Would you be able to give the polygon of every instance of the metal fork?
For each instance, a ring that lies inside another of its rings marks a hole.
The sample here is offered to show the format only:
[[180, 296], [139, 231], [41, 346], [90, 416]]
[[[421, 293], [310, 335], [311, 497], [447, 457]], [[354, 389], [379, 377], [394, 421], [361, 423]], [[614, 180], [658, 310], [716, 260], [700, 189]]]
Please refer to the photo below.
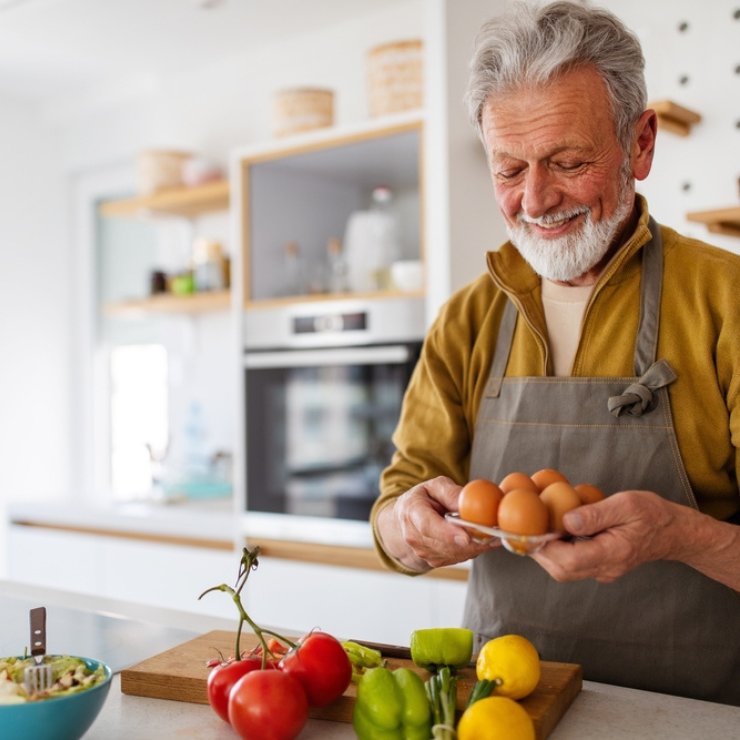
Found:
[[35, 665], [26, 667], [24, 673], [24, 679], [26, 688], [30, 694], [46, 691], [53, 685], [52, 666], [43, 663], [46, 652], [46, 607], [39, 607], [30, 610], [30, 624], [31, 654], [34, 659]]

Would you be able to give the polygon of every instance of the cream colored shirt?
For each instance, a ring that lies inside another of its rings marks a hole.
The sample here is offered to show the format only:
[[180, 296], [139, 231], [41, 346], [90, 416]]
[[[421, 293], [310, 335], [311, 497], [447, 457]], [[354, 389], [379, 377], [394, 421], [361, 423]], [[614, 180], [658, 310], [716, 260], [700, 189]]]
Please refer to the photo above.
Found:
[[542, 279], [542, 298], [546, 321], [553, 364], [554, 376], [569, 376], [578, 343], [582, 320], [593, 286], [566, 286], [557, 284], [546, 279]]

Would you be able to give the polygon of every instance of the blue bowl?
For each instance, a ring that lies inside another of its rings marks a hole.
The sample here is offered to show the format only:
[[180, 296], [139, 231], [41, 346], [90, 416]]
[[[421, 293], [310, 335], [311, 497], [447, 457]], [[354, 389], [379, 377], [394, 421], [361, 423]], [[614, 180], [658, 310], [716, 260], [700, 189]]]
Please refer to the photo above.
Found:
[[81, 658], [90, 670], [94, 671], [102, 665], [105, 672], [105, 681], [90, 688], [71, 695], [20, 704], [0, 705], [0, 735], [9, 738], [33, 738], [33, 740], [79, 740], [91, 726], [102, 708], [110, 689], [112, 677], [112, 671], [108, 666], [92, 659]]

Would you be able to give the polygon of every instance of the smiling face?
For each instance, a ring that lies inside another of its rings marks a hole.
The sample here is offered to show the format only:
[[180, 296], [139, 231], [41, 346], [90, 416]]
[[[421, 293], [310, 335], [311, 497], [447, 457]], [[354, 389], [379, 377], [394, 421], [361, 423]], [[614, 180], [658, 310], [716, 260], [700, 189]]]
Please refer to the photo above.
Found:
[[526, 88], [488, 101], [482, 110], [482, 128], [497, 201], [504, 217], [511, 240], [539, 274], [552, 280], [575, 284], [592, 284], [618, 243], [634, 209], [634, 178], [643, 179], [649, 172], [654, 142], [655, 127], [654, 114], [649, 110], [640, 118], [630, 152], [626, 155], [617, 138], [606, 86], [598, 72], [590, 67], [581, 67], [566, 73], [548, 85], [534, 89]]

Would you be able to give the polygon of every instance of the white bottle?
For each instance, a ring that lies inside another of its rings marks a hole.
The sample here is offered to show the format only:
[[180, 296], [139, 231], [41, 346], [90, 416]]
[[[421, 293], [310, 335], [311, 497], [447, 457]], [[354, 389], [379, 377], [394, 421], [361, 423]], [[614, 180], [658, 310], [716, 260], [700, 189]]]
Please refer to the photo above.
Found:
[[373, 204], [370, 210], [356, 212], [350, 216], [346, 229], [345, 240], [348, 268], [348, 282], [350, 290], [357, 292], [364, 292], [382, 290], [391, 287], [390, 274], [390, 265], [399, 258], [400, 251], [399, 228], [398, 218], [393, 207], [391, 189], [386, 186], [377, 186], [372, 193]]

